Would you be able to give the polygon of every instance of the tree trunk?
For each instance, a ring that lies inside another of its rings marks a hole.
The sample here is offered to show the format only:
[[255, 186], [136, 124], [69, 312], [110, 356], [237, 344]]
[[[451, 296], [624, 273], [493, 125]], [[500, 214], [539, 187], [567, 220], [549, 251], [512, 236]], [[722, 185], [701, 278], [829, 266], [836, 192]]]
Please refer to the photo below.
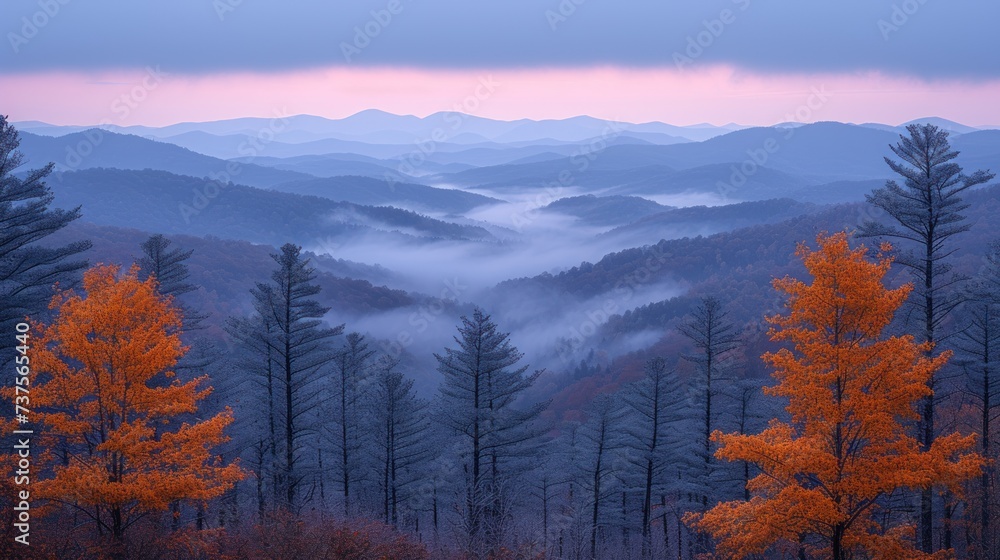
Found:
[[[990, 460], [990, 425], [991, 397], [990, 361], [991, 359], [989, 343], [991, 338], [990, 323], [991, 318], [989, 304], [987, 304], [984, 316], [984, 359], [982, 392], [983, 396], [983, 405], [981, 421], [981, 441], [983, 456]], [[981, 475], [982, 489], [981, 531], [980, 544], [984, 560], [989, 558], [993, 537], [990, 526], [992, 504], [991, 499], [990, 476], [992, 469], [992, 463], [987, 463]]]
[[[924, 273], [925, 305], [925, 340], [932, 345], [935, 341], [934, 325], [933, 268], [933, 229], [927, 235]], [[921, 550], [926, 553], [933, 553], [933, 489], [929, 487], [921, 491], [920, 508], [920, 542]], [[923, 399], [921, 420], [923, 429], [922, 438], [922, 450], [928, 451], [934, 440], [934, 395], [932, 394]], [[929, 388], [934, 389], [934, 375], [928, 381]], [[933, 351], [929, 348], [925, 354], [930, 359]]]
[[598, 526], [599, 520], [599, 512], [601, 485], [601, 476], [603, 448], [603, 434], [601, 434], [601, 441], [598, 448], [597, 457], [593, 479], [593, 497], [592, 520], [590, 539], [590, 556], [591, 560], [596, 559]]
[[843, 538], [845, 529], [843, 524], [836, 524], [834, 528], [832, 540], [832, 560], [846, 560], [843, 548]]
[[349, 517], [350, 513], [350, 473], [349, 462], [347, 414], [348, 366], [347, 350], [345, 349], [341, 362], [341, 389], [340, 393], [341, 433], [341, 446], [342, 490], [344, 498], [344, 515], [345, 519]]
[[642, 536], [644, 550], [648, 547], [650, 536], [651, 510], [652, 487], [653, 471], [653, 464], [651, 459], [647, 459], [646, 472], [646, 476], [644, 492]]
[[286, 447], [285, 454], [286, 466], [285, 470], [286, 500], [287, 507], [291, 510], [293, 507], [295, 495], [294, 464], [294, 419], [292, 365], [290, 357], [291, 346], [289, 341], [285, 344], [285, 385], [286, 425], [285, 443]]

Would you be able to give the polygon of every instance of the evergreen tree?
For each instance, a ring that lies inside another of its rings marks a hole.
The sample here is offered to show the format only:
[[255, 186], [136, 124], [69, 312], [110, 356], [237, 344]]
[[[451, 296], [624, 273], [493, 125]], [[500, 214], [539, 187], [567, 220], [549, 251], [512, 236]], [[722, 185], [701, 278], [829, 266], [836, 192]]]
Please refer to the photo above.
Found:
[[[761, 396], [765, 385], [764, 379], [744, 378], [731, 383], [723, 390], [722, 395], [732, 404], [721, 411], [728, 417], [728, 424], [732, 425], [736, 433], [743, 435], [749, 434], [763, 429], [766, 421], [779, 415], [779, 411], [774, 409], [774, 402], [762, 402]], [[752, 470], [750, 461], [741, 461], [739, 477], [735, 481], [737, 486], [742, 489], [743, 499], [750, 500], [750, 493], [748, 487]]]
[[[716, 427], [717, 412], [715, 398], [719, 393], [719, 381], [731, 373], [733, 366], [732, 351], [740, 346], [739, 334], [735, 325], [729, 321], [720, 301], [713, 296], [703, 298], [694, 311], [691, 319], [679, 326], [679, 331], [690, 339], [698, 352], [682, 356], [695, 364], [698, 372], [693, 385], [695, 401], [699, 404], [701, 422], [699, 454], [703, 462], [702, 473], [699, 478], [705, 485], [705, 490], [701, 495], [701, 510], [707, 510], [710, 501], [715, 501], [719, 496], [710, 496], [714, 489], [718, 495], [718, 473], [713, 459], [711, 435]], [[699, 545], [703, 552], [708, 552], [707, 534], [701, 533]]]
[[714, 382], [727, 371], [729, 364], [725, 359], [728, 353], [740, 346], [739, 334], [734, 324], [727, 320], [728, 313], [723, 310], [721, 302], [714, 297], [709, 296], [702, 299], [694, 311], [692, 318], [677, 328], [683, 335], [690, 339], [698, 352], [697, 354], [682, 356], [687, 360], [693, 362], [698, 370], [698, 380], [703, 408], [703, 424], [702, 433], [703, 455], [706, 463], [711, 463], [712, 454], [710, 436], [713, 430], [714, 413], [713, 408], [713, 400], [719, 389], [713, 386]]
[[363, 335], [353, 332], [346, 335], [345, 345], [335, 353], [333, 361], [334, 393], [332, 400], [335, 404], [335, 425], [332, 437], [338, 456], [338, 467], [343, 498], [344, 517], [350, 516], [351, 496], [351, 484], [357, 480], [362, 470], [359, 456], [362, 443], [360, 431], [360, 413], [359, 406], [362, 396], [359, 384], [367, 374], [370, 367], [370, 361], [375, 352], [370, 349]]
[[[961, 301], [956, 292], [947, 290], [960, 278], [948, 277], [952, 267], [945, 261], [954, 251], [950, 239], [970, 228], [962, 212], [969, 206], [962, 202], [961, 194], [969, 188], [989, 181], [994, 175], [986, 171], [977, 171], [970, 175], [963, 174], [961, 167], [952, 161], [959, 155], [949, 147], [948, 133], [931, 124], [919, 125], [914, 124], [907, 127], [908, 137], [900, 135], [900, 142], [890, 148], [902, 162], [884, 158], [890, 169], [905, 180], [902, 186], [892, 179], [867, 197], [869, 202], [883, 210], [898, 223], [898, 227], [873, 221], [864, 222], [860, 230], [860, 236], [896, 238], [913, 245], [915, 250], [901, 251], [896, 258], [897, 263], [909, 269], [914, 274], [916, 299], [911, 300], [922, 314], [922, 340], [932, 345], [940, 341], [940, 327], [948, 315]], [[925, 450], [929, 449], [935, 438], [934, 420], [936, 377], [932, 376], [927, 383], [931, 391], [922, 403], [920, 440]], [[933, 548], [933, 490], [926, 489], [921, 493], [920, 516], [920, 542], [922, 552], [931, 552]]]
[[567, 485], [572, 482], [574, 461], [571, 453], [567, 452], [565, 442], [558, 438], [547, 440], [543, 447], [548, 450], [539, 460], [531, 474], [530, 485], [530, 497], [534, 499], [532, 509], [540, 520], [540, 526], [534, 526], [540, 537], [545, 556], [561, 557], [552, 545], [564, 539], [563, 530], [570, 517], [562, 510], [568, 506], [564, 498]]
[[[55, 198], [44, 182], [54, 168], [52, 162], [39, 169], [28, 171], [22, 179], [13, 173], [24, 164], [24, 156], [18, 149], [20, 142], [18, 131], [7, 122], [7, 117], [0, 114], [0, 327], [5, 332], [13, 332], [13, 325], [30, 315], [34, 316], [46, 309], [53, 294], [53, 285], [58, 282], [67, 283], [76, 279], [77, 275], [87, 264], [85, 260], [70, 260], [91, 246], [90, 241], [78, 241], [60, 247], [42, 246], [38, 242], [80, 217], [80, 207], [69, 211], [49, 208]], [[12, 347], [11, 342], [4, 342], [0, 348]]]
[[[968, 288], [964, 310], [965, 326], [958, 334], [957, 346], [962, 356], [962, 364], [967, 375], [967, 392], [972, 398], [977, 413], [980, 450], [987, 461], [996, 461], [996, 452], [992, 447], [993, 434], [991, 426], [1000, 406], [1000, 301], [1000, 242], [994, 242], [984, 267]], [[992, 526], [994, 500], [991, 486], [996, 467], [993, 462], [988, 462], [981, 476], [979, 530], [979, 548], [983, 559], [1000, 558], [999, 542]]]
[[581, 509], [588, 515], [589, 551], [589, 558], [596, 560], [600, 538], [601, 528], [607, 524], [609, 503], [620, 490], [621, 473], [615, 468], [620, 462], [615, 460], [624, 443], [621, 430], [623, 426], [624, 407], [615, 395], [602, 394], [596, 397], [587, 410], [587, 421], [577, 430], [577, 458], [576, 463], [579, 467], [579, 484], [586, 507]]
[[375, 470], [381, 495], [382, 514], [385, 523], [398, 525], [401, 505], [409, 501], [411, 489], [419, 479], [418, 470], [432, 453], [427, 441], [429, 427], [426, 412], [427, 403], [418, 398], [413, 389], [413, 381], [406, 378], [396, 370], [398, 359], [386, 357], [381, 360], [370, 392], [367, 396], [367, 408], [370, 425], [370, 438]]
[[[145, 281], [150, 278], [154, 278], [157, 293], [172, 298], [172, 304], [180, 310], [182, 321], [180, 337], [189, 349], [179, 360], [175, 369], [179, 375], [190, 374], [195, 377], [219, 358], [219, 353], [214, 344], [204, 337], [192, 337], [191, 332], [202, 328], [200, 324], [209, 315], [199, 313], [179, 299], [181, 295], [197, 290], [195, 285], [187, 282], [189, 275], [187, 267], [184, 263], [194, 251], [170, 250], [171, 241], [160, 234], [154, 234], [142, 243], [143, 256], [137, 262], [139, 269], [138, 279]], [[174, 529], [180, 525], [180, 503], [175, 501], [172, 505]], [[198, 504], [197, 522], [199, 526], [203, 523], [204, 509], [203, 504]], [[217, 403], [205, 403], [210, 406]]]
[[298, 488], [306, 475], [297, 467], [302, 456], [304, 435], [315, 433], [314, 417], [319, 400], [315, 388], [323, 367], [332, 359], [328, 346], [332, 338], [343, 333], [343, 324], [332, 328], [324, 326], [321, 319], [329, 310], [311, 298], [320, 292], [320, 287], [314, 283], [315, 271], [301, 255], [301, 247], [285, 243], [280, 254], [271, 255], [279, 267], [273, 272], [271, 283], [260, 283], [251, 291], [259, 318], [244, 322], [231, 323], [230, 333], [246, 346], [264, 350], [268, 358], [265, 368], [271, 375], [268, 380], [273, 391], [274, 409], [280, 413], [278, 422], [283, 455], [279, 469], [283, 504], [290, 509], [297, 507]]
[[643, 557], [648, 557], [650, 552], [653, 509], [659, 497], [667, 488], [666, 474], [669, 464], [683, 460], [675, 455], [678, 442], [676, 430], [686, 408], [685, 394], [675, 373], [667, 369], [664, 358], [656, 357], [647, 361], [644, 368], [645, 378], [628, 386], [624, 391], [624, 399], [629, 413], [626, 425], [627, 445], [633, 452], [630, 457], [638, 476], [636, 486], [642, 494], [642, 523], [641, 528]]
[[137, 261], [140, 268], [140, 279], [144, 280], [151, 276], [156, 279], [159, 293], [175, 297], [174, 303], [182, 310], [184, 323], [182, 331], [187, 332], [201, 328], [200, 322], [205, 319], [208, 315], [198, 313], [178, 299], [182, 295], [197, 290], [196, 286], [188, 282], [190, 274], [185, 261], [193, 254], [193, 250], [170, 249], [171, 241], [161, 234], [153, 234], [142, 245], [143, 256]]
[[460, 458], [467, 473], [464, 526], [469, 547], [473, 553], [495, 551], [500, 545], [501, 515], [506, 506], [502, 493], [514, 473], [505, 471], [527, 450], [539, 434], [534, 422], [548, 403], [542, 403], [522, 409], [515, 406], [515, 402], [537, 380], [541, 370], [525, 376], [528, 366], [515, 367], [523, 355], [509, 343], [509, 334], [500, 332], [489, 316], [477, 308], [470, 319], [463, 315], [458, 337], [454, 338], [458, 348], [446, 348], [444, 355], [435, 354], [439, 371], [445, 377], [440, 389], [443, 408], [437, 420], [462, 440], [465, 450]]
[[[277, 494], [280, 484], [279, 460], [277, 455], [279, 446], [278, 425], [281, 415], [277, 355], [277, 350], [273, 340], [275, 323], [270, 317], [269, 303], [261, 300], [265, 294], [255, 290], [253, 301], [256, 313], [248, 317], [229, 317], [225, 329], [239, 344], [239, 355], [234, 369], [255, 374], [251, 379], [259, 388], [254, 394], [259, 395], [263, 405], [263, 409], [250, 404], [245, 414], [237, 414], [238, 421], [247, 421], [256, 425], [237, 431], [245, 438], [242, 447], [253, 450], [254, 454], [251, 462], [254, 466], [257, 489], [258, 513], [262, 518], [266, 512], [268, 502], [275, 506], [279, 500]], [[243, 378], [231, 387], [232, 394], [239, 395], [247, 378]], [[266, 492], [269, 483], [271, 492]]]

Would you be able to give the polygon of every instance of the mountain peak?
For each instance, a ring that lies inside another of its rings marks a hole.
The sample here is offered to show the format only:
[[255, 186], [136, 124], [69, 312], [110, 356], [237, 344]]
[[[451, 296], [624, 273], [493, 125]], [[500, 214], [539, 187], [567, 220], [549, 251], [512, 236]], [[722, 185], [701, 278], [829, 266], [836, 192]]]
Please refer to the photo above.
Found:
[[979, 129], [940, 117], [923, 117], [903, 123], [899, 126], [904, 127], [913, 124], [931, 124], [947, 131], [962, 134], [975, 131]]

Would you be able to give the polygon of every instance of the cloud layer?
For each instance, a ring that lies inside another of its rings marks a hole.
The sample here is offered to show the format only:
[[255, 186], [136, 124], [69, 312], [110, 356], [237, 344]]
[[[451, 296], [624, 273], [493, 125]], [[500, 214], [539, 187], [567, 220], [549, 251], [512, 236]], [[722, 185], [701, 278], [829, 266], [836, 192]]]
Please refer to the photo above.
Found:
[[1000, 36], [993, 27], [1000, 18], [1000, 3], [983, 1], [905, 0], [853, 0], [804, 2], [800, 0], [629, 0], [513, 0], [495, 1], [441, 0], [414, 2], [409, 0], [260, 2], [251, 0], [176, 0], [169, 2], [38, 0], [12, 0], [0, 5], [5, 43], [0, 50], [0, 72], [89, 71], [161, 65], [166, 71], [187, 74], [229, 72], [266, 72], [337, 66], [403, 66], [433, 69], [579, 67], [599, 65], [672, 68], [702, 65], [726, 65], [756, 73], [873, 72], [932, 80], [941, 78], [982, 80], [1000, 77]]

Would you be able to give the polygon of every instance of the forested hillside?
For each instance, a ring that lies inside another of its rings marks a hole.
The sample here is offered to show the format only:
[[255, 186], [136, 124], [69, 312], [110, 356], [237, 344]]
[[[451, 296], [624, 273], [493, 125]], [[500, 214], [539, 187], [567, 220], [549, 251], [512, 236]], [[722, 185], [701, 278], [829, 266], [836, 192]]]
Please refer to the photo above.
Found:
[[[651, 143], [662, 130], [594, 148], [595, 138], [503, 147], [501, 142], [433, 155], [464, 169], [399, 178], [325, 174], [337, 165], [356, 160], [375, 172], [407, 162], [411, 155], [270, 158], [227, 183], [199, 175], [215, 160], [169, 144], [108, 132], [103, 154], [72, 170], [35, 166], [52, 148], [87, 132], [48, 139], [24, 136], [3, 119], [0, 140], [0, 282], [3, 325], [16, 334], [3, 351], [28, 366], [5, 394], [29, 385], [33, 436], [31, 508], [33, 557], [115, 558], [590, 558], [932, 558], [922, 549], [986, 560], [995, 543], [996, 355], [1000, 268], [1000, 187], [992, 173], [953, 164], [992, 161], [1000, 146], [988, 130], [950, 136], [932, 125], [894, 131], [836, 123], [722, 132], [705, 141]], [[756, 146], [780, 132], [788, 141], [737, 187], [729, 176]], [[2, 482], [5, 512], [21, 502], [13, 479]], [[14, 516], [0, 554], [20, 554]], [[470, 163], [490, 150], [508, 151], [503, 165]], [[304, 120], [303, 141], [324, 122]], [[221, 134], [236, 122], [207, 127]]]

